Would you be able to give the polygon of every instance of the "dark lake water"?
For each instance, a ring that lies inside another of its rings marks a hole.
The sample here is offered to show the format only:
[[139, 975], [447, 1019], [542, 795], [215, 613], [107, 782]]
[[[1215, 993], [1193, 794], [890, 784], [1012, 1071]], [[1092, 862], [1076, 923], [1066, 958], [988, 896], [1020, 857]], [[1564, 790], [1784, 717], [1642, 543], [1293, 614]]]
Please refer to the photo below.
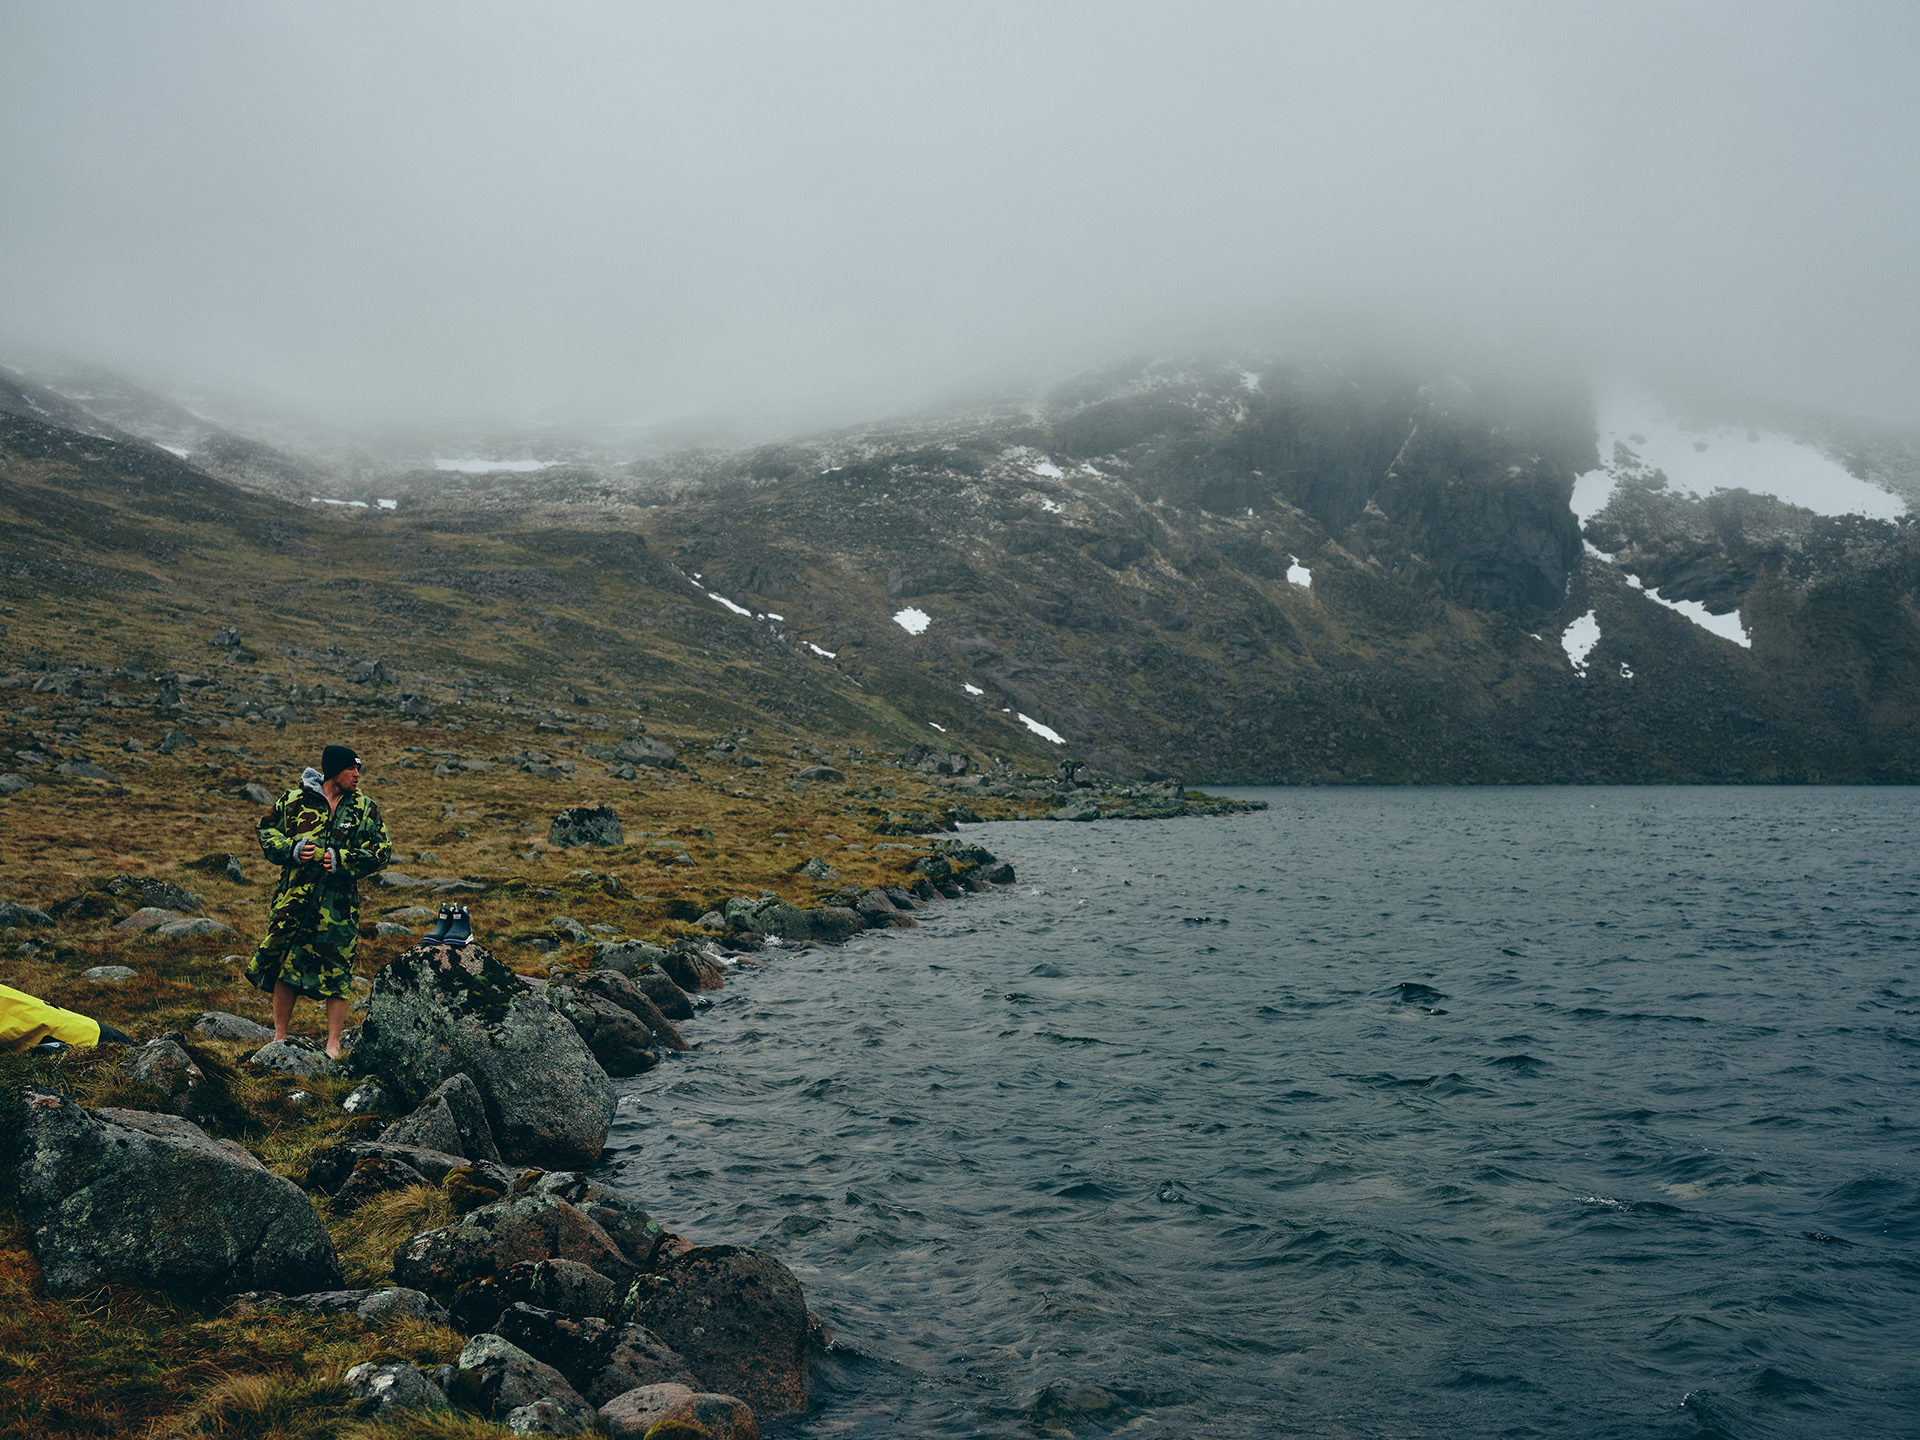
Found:
[[688, 1030], [701, 1048], [624, 1085], [613, 1175], [671, 1224], [703, 1242], [763, 1245], [791, 1265], [842, 1346], [792, 1436], [1920, 1436], [1920, 793], [1908, 789], [1584, 789], [1263, 791], [1271, 810], [1238, 820], [984, 825], [967, 833], [1017, 866], [1020, 884], [925, 911], [922, 924], [746, 970]]

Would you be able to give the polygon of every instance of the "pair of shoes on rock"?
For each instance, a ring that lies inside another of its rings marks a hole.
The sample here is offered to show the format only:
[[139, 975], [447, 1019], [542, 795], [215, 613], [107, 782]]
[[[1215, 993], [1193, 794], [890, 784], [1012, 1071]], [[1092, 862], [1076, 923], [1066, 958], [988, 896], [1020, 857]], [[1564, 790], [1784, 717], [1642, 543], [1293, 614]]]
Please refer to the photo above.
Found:
[[440, 943], [458, 946], [468, 944], [473, 938], [469, 912], [466, 907], [443, 904], [433, 926], [422, 939], [427, 943]]

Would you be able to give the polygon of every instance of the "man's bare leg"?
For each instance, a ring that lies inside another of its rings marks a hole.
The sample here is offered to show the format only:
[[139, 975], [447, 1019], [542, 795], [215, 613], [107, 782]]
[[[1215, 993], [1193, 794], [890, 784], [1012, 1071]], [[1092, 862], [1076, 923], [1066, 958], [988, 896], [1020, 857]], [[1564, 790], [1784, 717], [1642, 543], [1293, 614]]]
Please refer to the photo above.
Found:
[[328, 1028], [328, 1040], [325, 1054], [336, 1060], [341, 1057], [341, 1037], [350, 1009], [349, 999], [340, 997], [330, 997], [325, 1000], [325, 1009]]
[[276, 1041], [286, 1039], [297, 993], [285, 981], [276, 981], [272, 995], [272, 1015]]

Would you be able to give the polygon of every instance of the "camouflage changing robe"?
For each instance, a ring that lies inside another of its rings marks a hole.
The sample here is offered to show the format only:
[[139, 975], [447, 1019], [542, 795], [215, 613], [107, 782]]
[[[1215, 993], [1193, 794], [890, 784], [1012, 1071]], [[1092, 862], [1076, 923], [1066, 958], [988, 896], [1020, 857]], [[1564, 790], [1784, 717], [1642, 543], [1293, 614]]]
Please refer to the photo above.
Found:
[[[301, 786], [283, 796], [257, 826], [263, 856], [283, 869], [271, 906], [267, 933], [248, 964], [248, 978], [256, 987], [270, 992], [282, 979], [299, 994], [320, 998], [348, 998], [359, 923], [358, 879], [381, 870], [391, 857], [392, 843], [376, 803], [357, 791], [342, 798], [337, 811], [330, 808], [319, 772], [310, 768], [303, 773]], [[294, 844], [304, 838], [316, 845], [316, 857], [304, 864], [293, 863]], [[321, 856], [329, 848], [335, 849], [339, 863], [331, 874], [325, 870]]]

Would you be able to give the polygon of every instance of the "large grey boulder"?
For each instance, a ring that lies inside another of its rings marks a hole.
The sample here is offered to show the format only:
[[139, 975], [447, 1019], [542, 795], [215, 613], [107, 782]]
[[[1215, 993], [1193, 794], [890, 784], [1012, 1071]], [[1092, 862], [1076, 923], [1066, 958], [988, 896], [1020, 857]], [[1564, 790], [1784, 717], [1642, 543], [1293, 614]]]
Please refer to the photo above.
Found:
[[614, 1094], [607, 1075], [573, 1026], [530, 984], [476, 943], [459, 948], [431, 945], [414, 947], [380, 970], [352, 1059], [359, 1073], [375, 1075], [403, 1103], [416, 1107], [457, 1072], [466, 1074], [479, 1092], [492, 1138], [505, 1160], [557, 1167], [590, 1166], [598, 1161], [614, 1112]]
[[589, 845], [610, 846], [623, 844], [623, 832], [618, 816], [611, 808], [604, 806], [576, 807], [561, 811], [550, 824], [550, 843], [559, 848], [572, 848]]
[[597, 1415], [600, 1426], [610, 1440], [641, 1440], [654, 1435], [682, 1440], [704, 1437], [708, 1440], [760, 1440], [760, 1432], [751, 1407], [734, 1396], [694, 1390], [683, 1384], [662, 1383], [638, 1387], [602, 1405]]
[[554, 1367], [542, 1363], [497, 1334], [484, 1334], [473, 1337], [459, 1354], [452, 1393], [458, 1402], [519, 1433], [569, 1435], [592, 1429], [596, 1413]]
[[670, 746], [658, 740], [637, 736], [625, 739], [613, 748], [612, 758], [629, 763], [670, 769], [679, 767], [677, 752]]
[[621, 1318], [646, 1327], [680, 1355], [710, 1388], [745, 1399], [759, 1417], [804, 1411], [807, 1401], [809, 1319], [800, 1285], [783, 1264], [764, 1251], [728, 1246], [695, 1247], [636, 1280]]
[[463, 1073], [452, 1075], [425, 1098], [412, 1113], [389, 1127], [380, 1138], [387, 1143], [422, 1147], [475, 1160], [499, 1161], [501, 1157], [487, 1122], [483, 1099], [470, 1077]]
[[621, 1284], [632, 1279], [637, 1269], [597, 1221], [571, 1204], [552, 1195], [528, 1194], [476, 1208], [452, 1224], [414, 1236], [394, 1255], [393, 1270], [395, 1282], [443, 1295], [468, 1282], [503, 1275], [518, 1262], [558, 1258], [576, 1261]]
[[17, 1178], [16, 1204], [51, 1294], [74, 1294], [110, 1280], [159, 1288], [188, 1299], [204, 1299], [252, 1289], [297, 1292], [339, 1288], [342, 1276], [332, 1242], [308, 1198], [297, 1186], [183, 1121], [160, 1116], [161, 1125], [144, 1129], [103, 1119], [53, 1093], [30, 1086], [21, 1088], [23, 1124], [3, 1141]]
[[842, 907], [829, 907], [803, 910], [768, 894], [757, 897], [736, 896], [726, 902], [723, 914], [730, 928], [773, 935], [794, 943], [817, 941], [831, 943], [845, 940], [867, 928], [867, 921], [855, 910]]

